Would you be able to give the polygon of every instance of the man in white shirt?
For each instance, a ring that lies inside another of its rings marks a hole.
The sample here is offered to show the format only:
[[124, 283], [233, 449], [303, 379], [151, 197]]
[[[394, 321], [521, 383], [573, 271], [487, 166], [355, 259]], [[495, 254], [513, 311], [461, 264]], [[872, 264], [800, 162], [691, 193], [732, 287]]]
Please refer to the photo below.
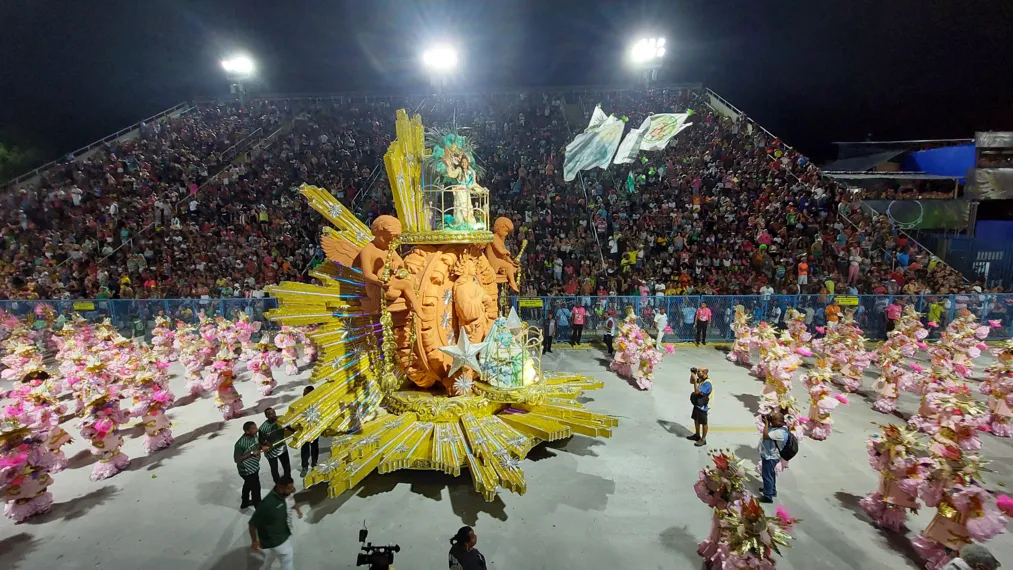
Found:
[[654, 323], [657, 330], [655, 348], [660, 350], [662, 346], [662, 343], [665, 331], [668, 325], [667, 315], [665, 313], [665, 309], [659, 307], [654, 319]]

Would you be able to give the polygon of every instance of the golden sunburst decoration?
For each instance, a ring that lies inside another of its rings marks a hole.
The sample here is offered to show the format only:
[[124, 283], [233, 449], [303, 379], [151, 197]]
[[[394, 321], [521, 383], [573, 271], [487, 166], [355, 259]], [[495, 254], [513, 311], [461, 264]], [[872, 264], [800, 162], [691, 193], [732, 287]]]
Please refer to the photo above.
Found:
[[[540, 332], [524, 324], [508, 323], [498, 313], [498, 277], [483, 254], [488, 235], [458, 230], [433, 230], [420, 179], [423, 154], [421, 118], [397, 112], [398, 137], [385, 157], [399, 219], [406, 232], [391, 244], [378, 276], [382, 292], [377, 303], [370, 301], [366, 276], [358, 267], [360, 253], [377, 236], [324, 189], [305, 185], [299, 189], [312, 206], [335, 226], [325, 229], [320, 242], [329, 260], [311, 272], [320, 285], [288, 282], [268, 289], [280, 304], [266, 316], [283, 326], [317, 325], [306, 334], [320, 350], [311, 380], [318, 388], [293, 403], [279, 421], [295, 431], [287, 441], [294, 448], [323, 435], [332, 438], [331, 457], [307, 474], [306, 486], [327, 482], [331, 497], [353, 488], [369, 474], [406, 469], [438, 470], [456, 476], [467, 469], [477, 491], [491, 502], [501, 488], [524, 494], [527, 486], [520, 462], [535, 445], [574, 436], [609, 437], [617, 419], [588, 411], [578, 400], [583, 391], [601, 388], [602, 383], [578, 374], [543, 374], [540, 362]], [[515, 351], [497, 353], [498, 378], [474, 369], [474, 357], [462, 362], [441, 350], [455, 344], [455, 335], [467, 335], [471, 344], [480, 344], [498, 327], [505, 341], [515, 341]], [[402, 291], [414, 291], [416, 311], [406, 310], [405, 299], [386, 294], [391, 279], [400, 279]], [[403, 267], [391, 270], [397, 248], [419, 243], [404, 253]], [[513, 365], [515, 383], [502, 383], [503, 366]]]

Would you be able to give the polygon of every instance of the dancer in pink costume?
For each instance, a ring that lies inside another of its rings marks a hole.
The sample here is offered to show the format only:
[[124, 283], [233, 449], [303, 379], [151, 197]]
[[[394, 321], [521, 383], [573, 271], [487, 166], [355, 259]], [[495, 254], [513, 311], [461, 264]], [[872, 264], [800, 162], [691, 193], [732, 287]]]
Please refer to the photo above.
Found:
[[750, 369], [749, 374], [757, 378], [766, 379], [768, 375], [767, 371], [767, 367], [772, 357], [767, 354], [773, 348], [779, 345], [776, 330], [765, 322], [760, 322], [753, 330], [753, 345], [759, 349], [759, 361]]
[[871, 467], [880, 473], [879, 487], [876, 491], [867, 495], [860, 501], [860, 505], [877, 526], [899, 533], [907, 532], [906, 523], [908, 509], [915, 512], [921, 507], [918, 498], [919, 490], [926, 482], [933, 465], [932, 460], [925, 457], [928, 450], [915, 431], [906, 426], [900, 427], [892, 425], [881, 425], [882, 432], [868, 438], [867, 448]]
[[256, 346], [258, 350], [252, 358], [247, 363], [247, 368], [252, 374], [253, 381], [257, 383], [260, 394], [264, 396], [269, 396], [277, 385], [272, 373], [272, 367], [280, 366], [283, 361], [281, 354], [270, 342], [267, 338], [263, 338]]
[[996, 359], [995, 363], [986, 369], [987, 378], [980, 384], [980, 392], [988, 396], [987, 406], [989, 413], [987, 428], [994, 436], [1007, 438], [1013, 436], [1013, 390], [1013, 340], [1006, 340], [999, 348], [991, 349]]
[[94, 393], [94, 396], [87, 401], [81, 413], [83, 417], [80, 427], [80, 435], [91, 442], [91, 453], [99, 460], [94, 464], [91, 476], [91, 480], [102, 480], [113, 476], [125, 469], [129, 462], [128, 456], [121, 451], [123, 440], [119, 433], [119, 426], [127, 422], [129, 418], [128, 412], [120, 408], [120, 395], [113, 385], [107, 385], [104, 391]]
[[303, 354], [307, 363], [312, 363], [316, 361], [317, 357], [317, 349], [314, 343], [307, 333], [315, 331], [317, 327], [314, 324], [313, 326], [297, 327], [295, 330], [296, 339], [299, 344], [303, 345]]
[[67, 411], [67, 406], [59, 402], [56, 396], [49, 388], [49, 383], [45, 381], [49, 374], [43, 370], [30, 370], [9, 395], [12, 402], [3, 409], [2, 419], [17, 422], [31, 429], [36, 436], [41, 438], [46, 449], [52, 456], [49, 471], [53, 473], [61, 471], [66, 468], [67, 460], [61, 448], [72, 441], [72, 437], [59, 425], [62, 417]]
[[155, 326], [152, 332], [152, 349], [159, 358], [167, 362], [175, 361], [176, 357], [176, 352], [174, 349], [174, 333], [170, 327], [170, 320], [162, 315], [155, 318]]
[[243, 312], [235, 323], [236, 333], [236, 337], [239, 343], [241, 351], [240, 356], [240, 361], [248, 361], [259, 353], [252, 340], [252, 336], [259, 332], [261, 327], [261, 323], [251, 321], [249, 316]]
[[15, 336], [8, 339], [6, 354], [0, 360], [6, 368], [0, 374], [0, 378], [5, 380], [16, 381], [21, 379], [29, 369], [38, 370], [44, 369], [44, 358], [35, 345], [31, 343], [23, 336]]
[[217, 392], [216, 405], [225, 420], [241, 417], [242, 413], [243, 403], [240, 395], [233, 384], [235, 377], [233, 369], [233, 364], [236, 357], [234, 353], [223, 347], [216, 356], [211, 368], [211, 372], [205, 379], [204, 384], [205, 390]]
[[921, 366], [916, 364], [914, 369], [904, 368], [904, 360], [914, 357], [922, 347], [926, 347], [923, 340], [929, 335], [919, 320], [920, 316], [909, 304], [894, 329], [887, 334], [887, 340], [876, 350], [876, 360], [882, 373], [872, 387], [878, 394], [878, 398], [873, 404], [873, 409], [884, 414], [893, 413], [896, 409], [896, 404], [900, 391], [914, 391], [921, 383]]
[[[955, 431], [946, 427], [961, 422], [964, 414], [951, 414], [933, 437], [929, 449], [932, 464], [926, 482], [922, 485], [920, 495], [926, 506], [936, 508], [937, 512], [925, 530], [912, 540], [912, 545], [926, 562], [926, 568], [936, 570], [948, 563], [966, 543], [986, 541], [1005, 531], [1006, 519], [993, 505], [991, 495], [980, 486], [982, 469], [985, 464], [974, 451], [968, 451], [976, 445], [962, 440], [976, 429], [976, 423], [973, 419]], [[963, 412], [977, 404], [965, 402], [955, 410]]]
[[276, 334], [274, 341], [275, 345], [281, 348], [285, 364], [285, 372], [289, 375], [294, 375], [298, 374], [298, 369], [297, 362], [298, 354], [296, 346], [296, 340], [293, 328], [288, 326], [282, 326], [280, 332]]
[[827, 439], [832, 432], [833, 421], [830, 414], [838, 405], [848, 403], [846, 395], [833, 392], [832, 385], [833, 373], [829, 368], [825, 359], [819, 359], [812, 370], [802, 375], [801, 380], [808, 390], [810, 397], [810, 405], [808, 415], [808, 421], [805, 425], [805, 432], [808, 437], [814, 440], [821, 441]]
[[157, 367], [153, 366], [149, 368], [137, 371], [129, 383], [129, 390], [135, 402], [129, 415], [141, 418], [145, 429], [144, 449], [148, 454], [170, 446], [174, 442], [169, 420], [164, 413], [176, 399], [168, 387], [160, 382]]
[[730, 351], [726, 357], [731, 362], [746, 366], [750, 366], [751, 355], [751, 351], [755, 342], [752, 329], [749, 325], [749, 317], [746, 313], [743, 305], [736, 305], [735, 311], [731, 327], [735, 335], [735, 339]]
[[632, 307], [629, 307], [625, 321], [619, 328], [619, 334], [616, 340], [616, 353], [610, 366], [611, 370], [624, 377], [633, 379], [641, 390], [647, 390], [651, 388], [655, 365], [663, 358], [662, 352], [654, 349], [652, 338], [637, 326]]
[[698, 498], [714, 510], [711, 525], [711, 531], [707, 539], [699, 544], [697, 552], [710, 568], [722, 568], [730, 553], [728, 545], [722, 542], [722, 515], [731, 504], [744, 498], [748, 493], [746, 489], [747, 480], [745, 463], [733, 454], [724, 452], [711, 452], [713, 466], [707, 466], [700, 472], [698, 481], [694, 485], [694, 490]]
[[784, 548], [790, 546], [790, 533], [799, 520], [791, 516], [785, 507], [778, 506], [774, 516], [768, 516], [756, 497], [746, 492], [741, 499], [733, 501], [724, 509], [715, 509], [716, 523], [712, 522], [712, 537], [698, 545], [698, 551], [705, 559], [707, 568], [714, 570], [774, 570], [776, 566], [775, 554], [781, 555]]
[[201, 336], [194, 334], [192, 327], [184, 327], [181, 329], [177, 327], [176, 341], [179, 345], [179, 357], [184, 369], [184, 377], [186, 381], [185, 389], [188, 395], [199, 396], [205, 392], [204, 383], [202, 372], [211, 362], [211, 349]]
[[808, 331], [805, 322], [805, 314], [796, 310], [795, 308], [790, 307], [786, 310], [784, 319], [788, 331], [791, 337], [794, 341], [797, 347], [808, 346], [812, 339], [812, 335]]
[[989, 325], [980, 324], [977, 317], [966, 309], [961, 309], [960, 315], [951, 322], [940, 336], [938, 345], [949, 353], [953, 368], [960, 376], [966, 378], [972, 375], [974, 367], [974, 361], [988, 348], [983, 341], [989, 336], [991, 326], [996, 328], [1001, 324], [997, 321], [990, 321]]
[[50, 474], [55, 459], [46, 446], [43, 434], [10, 418], [0, 422], [0, 488], [5, 500], [5, 516], [17, 522], [21, 522], [33, 516], [48, 512], [53, 504], [53, 496], [47, 489], [53, 483]]
[[864, 369], [868, 367], [875, 354], [865, 350], [866, 340], [863, 335], [863, 331], [857, 327], [851, 314], [846, 314], [835, 327], [827, 327], [826, 336], [813, 342], [813, 351], [819, 354], [829, 362], [832, 370], [836, 373], [834, 379], [841, 384], [844, 390], [848, 392], [853, 392], [861, 388]]

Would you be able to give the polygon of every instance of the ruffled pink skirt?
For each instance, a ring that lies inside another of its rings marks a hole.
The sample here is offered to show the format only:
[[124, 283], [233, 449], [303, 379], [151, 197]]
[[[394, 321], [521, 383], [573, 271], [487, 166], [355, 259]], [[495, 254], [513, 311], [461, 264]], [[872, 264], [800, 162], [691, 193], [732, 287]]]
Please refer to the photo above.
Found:
[[164, 429], [153, 435], [146, 437], [143, 443], [144, 448], [147, 453], [152, 453], [170, 446], [174, 440], [171, 430], [167, 429]]
[[96, 481], [106, 479], [114, 476], [127, 467], [129, 463], [129, 457], [125, 454], [121, 452], [117, 452], [110, 460], [101, 460], [94, 464], [91, 476], [91, 480]]
[[54, 502], [51, 492], [44, 492], [26, 501], [21, 502], [15, 501], [8, 502], [5, 506], [4, 512], [5, 516], [19, 523], [33, 516], [45, 513], [50, 511]]

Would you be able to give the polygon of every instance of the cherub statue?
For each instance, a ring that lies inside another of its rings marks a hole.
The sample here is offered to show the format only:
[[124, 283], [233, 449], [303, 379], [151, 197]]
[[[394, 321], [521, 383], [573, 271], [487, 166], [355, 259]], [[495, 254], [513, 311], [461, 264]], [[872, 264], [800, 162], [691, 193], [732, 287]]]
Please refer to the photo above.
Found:
[[380, 303], [380, 294], [382, 290], [388, 305], [403, 297], [409, 311], [416, 312], [422, 307], [415, 293], [413, 284], [405, 268], [404, 261], [396, 251], [391, 253], [390, 264], [390, 276], [386, 283], [383, 280], [384, 267], [390, 244], [402, 234], [402, 226], [398, 219], [388, 215], [382, 215], [375, 220], [370, 228], [375, 238], [363, 247], [353, 260], [353, 266], [361, 270], [364, 278], [367, 299], [363, 303], [364, 309], [371, 313], [379, 313]]
[[512, 257], [505, 244], [505, 237], [515, 229], [511, 220], [505, 217], [500, 217], [495, 220], [493, 228], [493, 241], [486, 246], [485, 254], [490, 264], [498, 276], [505, 276], [506, 281], [515, 292], [519, 292], [519, 287], [516, 281], [516, 275], [520, 263]]

